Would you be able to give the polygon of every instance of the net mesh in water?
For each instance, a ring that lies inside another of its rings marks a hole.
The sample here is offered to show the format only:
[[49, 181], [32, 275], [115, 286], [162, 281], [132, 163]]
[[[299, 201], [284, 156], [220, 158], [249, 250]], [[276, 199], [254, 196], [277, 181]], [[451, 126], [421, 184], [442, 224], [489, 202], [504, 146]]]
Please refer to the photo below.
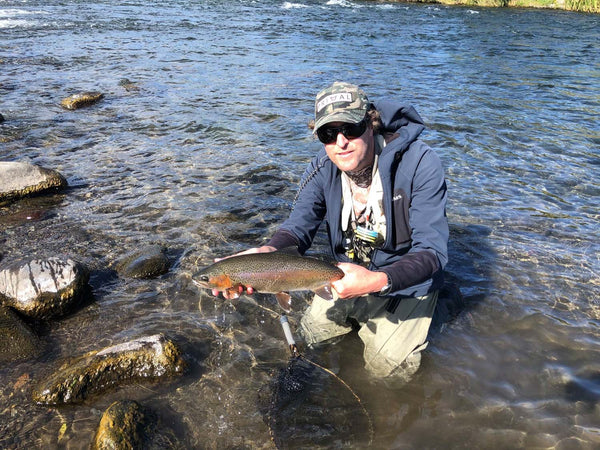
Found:
[[330, 448], [343, 448], [369, 445], [372, 441], [373, 429], [370, 417], [356, 393], [342, 380], [326, 368], [300, 355], [291, 357], [286, 367], [276, 371], [269, 384], [259, 395], [263, 417], [270, 430], [271, 436], [278, 449], [320, 446]]

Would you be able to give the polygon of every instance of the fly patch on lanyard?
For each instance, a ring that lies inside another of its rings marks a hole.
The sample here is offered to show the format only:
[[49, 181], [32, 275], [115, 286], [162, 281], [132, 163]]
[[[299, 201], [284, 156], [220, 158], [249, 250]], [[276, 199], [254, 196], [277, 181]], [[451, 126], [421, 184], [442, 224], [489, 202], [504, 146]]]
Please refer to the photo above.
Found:
[[378, 155], [385, 144], [382, 135], [377, 135], [376, 144], [376, 155], [374, 161], [370, 188], [367, 197], [366, 207], [360, 217], [356, 217], [350, 177], [342, 173], [342, 212], [341, 222], [344, 239], [344, 250], [349, 259], [360, 264], [369, 265], [374, 249], [379, 247], [385, 242], [386, 220], [383, 211], [383, 189], [378, 168]]

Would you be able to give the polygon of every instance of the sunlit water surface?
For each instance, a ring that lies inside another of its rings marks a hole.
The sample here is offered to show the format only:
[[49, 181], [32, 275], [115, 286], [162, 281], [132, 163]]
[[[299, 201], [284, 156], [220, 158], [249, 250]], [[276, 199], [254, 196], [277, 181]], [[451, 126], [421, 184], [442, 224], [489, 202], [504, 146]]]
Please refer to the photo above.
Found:
[[[597, 448], [600, 444], [600, 342], [598, 210], [600, 154], [600, 29], [597, 16], [565, 12], [356, 2], [210, 1], [48, 2], [0, 1], [0, 111], [6, 120], [0, 127], [0, 157], [4, 160], [25, 160], [61, 171], [71, 187], [60, 195], [24, 200], [0, 209], [0, 258], [4, 264], [28, 255], [74, 255], [91, 268], [94, 300], [64, 319], [34, 324], [46, 348], [43, 357], [0, 367], [0, 448], [57, 447], [88, 448], [103, 410], [115, 399], [135, 399], [155, 410], [183, 448], [272, 447], [261, 398], [289, 355], [278, 320], [274, 299], [259, 295], [234, 304], [211, 297], [191, 284], [190, 274], [218, 257], [263, 242], [287, 216], [302, 171], [319, 146], [307, 128], [315, 92], [337, 78], [361, 84], [372, 98], [391, 96], [412, 102], [429, 126], [423, 137], [438, 152], [445, 166], [449, 188], [450, 256], [447, 281], [460, 287], [467, 307], [437, 326], [417, 377], [407, 385], [391, 390], [369, 378], [362, 368], [360, 342], [355, 336], [310, 357], [329, 367], [339, 367], [339, 375], [357, 392], [373, 422], [375, 448]], [[67, 357], [159, 331], [178, 339], [191, 360], [189, 373], [172, 383], [131, 385], [76, 406], [53, 408], [35, 406], [29, 398], [33, 384]], [[345, 420], [339, 409], [357, 410], [350, 396], [346, 406], [325, 388], [310, 409], [301, 409], [277, 430], [289, 446], [364, 447], [370, 441], [363, 415], [347, 440], [330, 430]], [[155, 280], [124, 280], [107, 269], [120, 255], [151, 242], [165, 245], [174, 264], [169, 273]], [[106, 98], [95, 106], [77, 111], [62, 110], [58, 102], [74, 92], [100, 90]], [[295, 332], [309, 293], [295, 295], [296, 311], [289, 316]], [[293, 434], [295, 425], [301, 432], [302, 415], [320, 415], [310, 432]], [[327, 252], [322, 234], [312, 253]]]

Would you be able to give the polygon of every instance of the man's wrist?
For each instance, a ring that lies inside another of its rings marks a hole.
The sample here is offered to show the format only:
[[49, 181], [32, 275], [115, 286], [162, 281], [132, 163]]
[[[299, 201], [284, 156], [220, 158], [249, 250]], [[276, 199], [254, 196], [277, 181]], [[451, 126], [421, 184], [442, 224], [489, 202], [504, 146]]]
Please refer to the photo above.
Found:
[[392, 282], [390, 277], [387, 273], [383, 272], [380, 272], [384, 274], [385, 274], [387, 282], [386, 283], [380, 290], [379, 293], [379, 295], [384, 295], [382, 296], [388, 295], [391, 291], [392, 286]]

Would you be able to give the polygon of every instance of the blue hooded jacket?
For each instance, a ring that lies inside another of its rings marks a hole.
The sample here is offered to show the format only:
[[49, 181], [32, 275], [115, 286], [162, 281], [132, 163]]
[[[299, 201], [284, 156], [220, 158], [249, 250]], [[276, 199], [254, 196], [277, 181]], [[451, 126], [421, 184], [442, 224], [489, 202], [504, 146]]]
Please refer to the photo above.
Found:
[[[386, 239], [382, 246], [374, 250], [368, 269], [387, 273], [392, 283], [390, 296], [412, 297], [425, 295], [433, 290], [439, 289], [443, 283], [443, 269], [447, 262], [448, 226], [445, 209], [447, 197], [447, 190], [441, 161], [432, 149], [418, 138], [425, 127], [422, 119], [413, 107], [398, 102], [386, 100], [375, 103], [375, 108], [379, 111], [383, 127], [380, 131], [387, 142], [378, 159], [378, 167], [383, 187], [383, 210], [386, 217]], [[300, 191], [294, 208], [289, 217], [268, 243], [278, 249], [295, 245], [302, 254], [310, 247], [320, 225], [325, 221], [333, 255], [339, 262], [350, 262], [343, 247], [344, 238], [341, 226], [342, 188], [340, 171], [322, 149], [311, 161], [301, 180]]]

